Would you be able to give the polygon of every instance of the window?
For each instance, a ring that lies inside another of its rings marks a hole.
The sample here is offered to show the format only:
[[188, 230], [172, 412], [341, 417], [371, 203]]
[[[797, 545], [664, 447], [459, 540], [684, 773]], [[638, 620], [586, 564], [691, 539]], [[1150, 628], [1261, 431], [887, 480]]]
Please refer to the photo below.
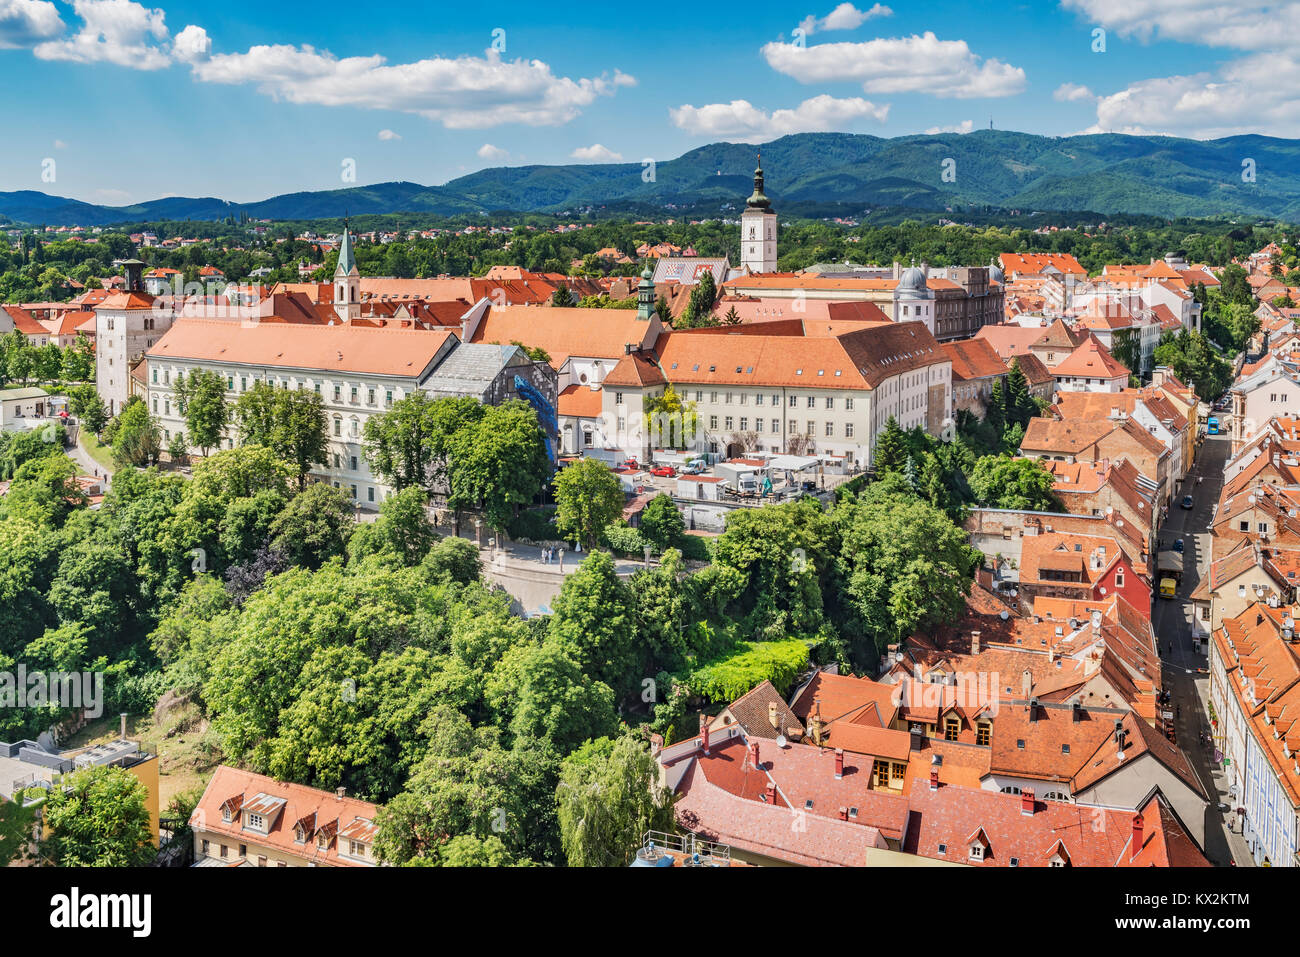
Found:
[[765, 421], [761, 418], [755, 418], [755, 431], [761, 434], [764, 430]]
[[715, 415], [711, 415], [709, 418], [709, 428], [712, 430], [716, 430], [718, 427], [718, 417]]
[[990, 746], [991, 740], [991, 724], [986, 721], [982, 721], [977, 724], [976, 735], [976, 743], [980, 746]]
[[351, 498], [355, 501], [357, 498], [357, 486], [354, 484], [350, 486], [350, 492]]
[[732, 416], [726, 416], [724, 420], [724, 429], [728, 431], [732, 430], [734, 421]]
[[947, 848], [945, 843], [940, 843], [937, 847], [937, 853], [942, 856], [946, 855]]
[[748, 421], [749, 421], [747, 417], [740, 417], [740, 423], [739, 427], [742, 432], [748, 431]]
[[960, 733], [960, 719], [954, 716], [950, 716], [945, 719], [944, 728], [944, 734], [945, 740], [952, 741], [957, 741]]
[[350, 841], [350, 852], [353, 856], [360, 857], [366, 857], [366, 845], [363, 844], [356, 841]]
[[263, 855], [258, 855], [257, 866], [260, 867], [265, 867], [267, 863], [267, 858]]
[[755, 405], [761, 407], [764, 403], [764, 395], [760, 393], [755, 395]]
[[265, 830], [265, 822], [263, 817], [258, 814], [250, 812], [247, 816], [247, 826], [256, 829], [261, 830]]
[[779, 433], [780, 429], [779, 424], [779, 419], [773, 418], [771, 421], [771, 431], [774, 433]]
[[351, 386], [350, 389], [350, 402], [354, 404], [358, 402], [358, 393], [359, 391], [357, 386]]
[[222, 818], [223, 822], [228, 823], [232, 822], [232, 815], [230, 809], [227, 807], [222, 807]]
[[834, 423], [829, 421], [825, 422], [824, 431], [825, 436], [829, 437], [833, 437], [835, 433], [834, 428]]
[[234, 391], [234, 380], [233, 376], [227, 376], [227, 391]]
[[228, 847], [223, 844], [220, 847], [219, 857], [224, 859], [228, 857]]
[[816, 408], [816, 398], [813, 396], [807, 396], [807, 408]]
[[359, 463], [357, 456], [350, 456], [350, 467], [352, 471], [357, 471]]
[[157, 385], [158, 382], [158, 371], [156, 367], [152, 371], [152, 382]]
[[333, 432], [334, 436], [341, 436], [341, 419], [335, 418], [333, 422]]
[[854, 424], [850, 422], [851, 423], [846, 423], [845, 430], [845, 434], [846, 438], [854, 438]]
[[367, 404], [371, 405], [375, 405], [375, 397], [376, 393], [374, 388], [369, 388], [367, 394]]
[[985, 856], [985, 848], [982, 844], [977, 843], [970, 845], [969, 852], [969, 858], [974, 861], [983, 861]]
[[318, 848], [324, 849], [328, 847], [329, 839], [327, 834], [322, 832], [317, 836], [317, 844]]
[[807, 420], [807, 424], [806, 433], [809, 438], [813, 437], [815, 434], [815, 422], [812, 420]]
[[300, 844], [305, 843], [306, 836], [305, 829], [300, 825], [295, 827], [295, 842]]
[[798, 403], [798, 396], [791, 395], [789, 398], [789, 407], [793, 408], [797, 407]]
[[385, 399], [385, 405], [390, 407], [393, 403], [393, 392], [390, 388], [390, 390], [386, 390]]
[[209, 847], [210, 845], [208, 839], [203, 839], [201, 844], [202, 850], [202, 855], [207, 856], [209, 852]]
[[827, 410], [833, 410], [835, 406], [835, 401], [834, 397], [826, 397], [825, 402], [825, 406]]
[[1125, 583], [1125, 578], [1123, 568], [1117, 569], [1115, 577], [1115, 588], [1123, 588]]
[[375, 491], [373, 487], [368, 487], [368, 501], [373, 502], [375, 501]]

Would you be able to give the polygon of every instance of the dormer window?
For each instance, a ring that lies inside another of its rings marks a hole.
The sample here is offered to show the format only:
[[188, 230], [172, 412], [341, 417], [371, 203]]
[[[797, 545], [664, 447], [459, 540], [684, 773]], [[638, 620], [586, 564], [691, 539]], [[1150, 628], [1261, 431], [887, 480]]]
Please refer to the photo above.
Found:
[[984, 861], [986, 849], [981, 843], [973, 843], [969, 849], [969, 859], [973, 861]]
[[295, 842], [299, 844], [305, 843], [307, 835], [305, 829], [301, 826], [297, 826], [295, 829]]
[[227, 807], [222, 807], [222, 816], [223, 822], [227, 823], [231, 823], [233, 818], [230, 809]]
[[352, 857], [365, 858], [368, 852], [368, 848], [365, 844], [355, 841], [349, 841], [349, 852]]
[[328, 848], [328, 835], [321, 833], [317, 838], [317, 847], [322, 850]]
[[265, 820], [261, 814], [249, 813], [247, 815], [246, 826], [258, 830], [265, 830]]

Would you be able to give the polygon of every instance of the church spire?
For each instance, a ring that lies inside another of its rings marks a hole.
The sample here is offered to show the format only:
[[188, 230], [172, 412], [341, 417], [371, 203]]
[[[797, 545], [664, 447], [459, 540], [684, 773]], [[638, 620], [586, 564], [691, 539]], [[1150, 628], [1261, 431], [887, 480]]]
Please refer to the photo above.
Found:
[[356, 269], [356, 263], [349, 229], [345, 219], [345, 227], [342, 237], [336, 276], [346, 276]]
[[761, 165], [761, 154], [760, 152], [754, 174], [754, 191], [747, 201], [747, 207], [753, 209], [766, 209], [770, 207], [770, 202], [764, 191], [764, 174]]

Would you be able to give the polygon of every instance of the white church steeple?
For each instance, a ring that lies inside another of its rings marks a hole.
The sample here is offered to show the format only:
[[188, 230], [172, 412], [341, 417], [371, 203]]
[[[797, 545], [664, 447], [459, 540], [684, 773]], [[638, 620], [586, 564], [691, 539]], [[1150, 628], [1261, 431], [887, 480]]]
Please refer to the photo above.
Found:
[[764, 190], [764, 179], [760, 153], [758, 165], [754, 174], [754, 191], [747, 201], [746, 208], [741, 217], [741, 267], [751, 273], [768, 273], [777, 271], [777, 217]]
[[360, 300], [359, 271], [356, 264], [349, 230], [346, 223], [341, 242], [339, 258], [334, 277], [334, 308], [340, 319], [349, 323], [360, 318]]

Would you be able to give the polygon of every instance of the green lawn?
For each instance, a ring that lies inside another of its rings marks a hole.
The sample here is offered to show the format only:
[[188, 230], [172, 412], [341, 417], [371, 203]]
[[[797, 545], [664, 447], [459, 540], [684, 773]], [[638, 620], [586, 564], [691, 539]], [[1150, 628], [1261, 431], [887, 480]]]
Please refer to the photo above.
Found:
[[100, 443], [94, 434], [83, 430], [79, 436], [79, 445], [97, 462], [106, 469], [110, 475], [115, 469], [111, 448]]

